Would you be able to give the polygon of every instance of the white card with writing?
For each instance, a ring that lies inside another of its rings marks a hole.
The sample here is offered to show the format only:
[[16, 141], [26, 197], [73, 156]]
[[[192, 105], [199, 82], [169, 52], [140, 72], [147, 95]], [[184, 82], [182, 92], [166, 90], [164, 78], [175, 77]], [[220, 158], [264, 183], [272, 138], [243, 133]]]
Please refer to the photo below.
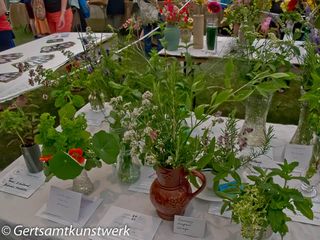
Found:
[[149, 194], [151, 185], [156, 177], [156, 174], [153, 168], [151, 167], [142, 166], [141, 169], [141, 174], [139, 180], [131, 185], [130, 184], [129, 190], [131, 191], [140, 192], [144, 193]]
[[203, 219], [190, 217], [182, 216], [175, 215], [174, 220], [174, 232], [180, 234], [201, 238], [204, 236], [206, 227], [206, 220]]
[[298, 171], [303, 172], [308, 168], [309, 164], [312, 154], [313, 146], [311, 145], [305, 145], [291, 144], [287, 144], [285, 148], [285, 154], [284, 158], [290, 163], [295, 161], [299, 162], [299, 166], [295, 169]]
[[78, 221], [80, 214], [80, 210], [82, 198], [82, 194], [77, 192], [72, 191], [58, 188], [53, 186], [51, 186], [49, 197], [47, 204], [47, 207], [46, 212], [59, 217], [66, 220], [73, 221]]
[[30, 174], [26, 167], [22, 166], [18, 166], [13, 169], [0, 178], [0, 191], [6, 192], [7, 193], [25, 198], [29, 198], [45, 181], [45, 177], [43, 173], [44, 172], [40, 172], [35, 174]]
[[[147, 215], [137, 212], [115, 206], [111, 206], [105, 215], [97, 225], [109, 232], [105, 232], [104, 236], [96, 236], [90, 238], [93, 240], [100, 240], [104, 239], [119, 240], [152, 240], [161, 222], [160, 218]], [[113, 229], [118, 229], [117, 234], [112, 234]]]
[[71, 225], [75, 227], [83, 227], [94, 213], [99, 206], [103, 201], [103, 199], [90, 199], [86, 196], [82, 196], [80, 211], [79, 217], [78, 221], [69, 221], [61, 218], [55, 215], [46, 212], [47, 206], [47, 204], [43, 205], [36, 214], [36, 216], [53, 221], [66, 226], [70, 226]]

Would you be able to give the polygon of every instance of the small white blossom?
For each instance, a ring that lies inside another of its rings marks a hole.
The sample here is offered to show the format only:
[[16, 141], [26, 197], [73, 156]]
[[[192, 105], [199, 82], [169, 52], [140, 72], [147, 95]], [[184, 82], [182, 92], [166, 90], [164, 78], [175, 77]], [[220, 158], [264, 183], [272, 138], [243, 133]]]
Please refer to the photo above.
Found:
[[151, 104], [150, 100], [146, 99], [143, 99], [142, 102], [142, 106], [150, 106]]
[[123, 140], [125, 141], [129, 141], [134, 139], [136, 135], [136, 132], [133, 130], [128, 130], [130, 131], [126, 131], [124, 134]]
[[147, 155], [145, 158], [145, 163], [148, 165], [152, 165], [156, 164], [156, 158], [152, 155]]
[[153, 94], [151, 92], [147, 91], [143, 93], [142, 98], [143, 100], [148, 99], [146, 100], [151, 100], [153, 96]]
[[128, 102], [124, 104], [123, 107], [124, 109], [128, 109], [130, 107], [131, 103], [132, 102]]
[[132, 117], [136, 118], [137, 117], [141, 114], [141, 108], [134, 108], [132, 112]]
[[148, 135], [154, 130], [150, 127], [146, 127], [144, 130], [144, 133]]
[[166, 164], [171, 165], [173, 161], [173, 160], [172, 156], [169, 156], [165, 162]]

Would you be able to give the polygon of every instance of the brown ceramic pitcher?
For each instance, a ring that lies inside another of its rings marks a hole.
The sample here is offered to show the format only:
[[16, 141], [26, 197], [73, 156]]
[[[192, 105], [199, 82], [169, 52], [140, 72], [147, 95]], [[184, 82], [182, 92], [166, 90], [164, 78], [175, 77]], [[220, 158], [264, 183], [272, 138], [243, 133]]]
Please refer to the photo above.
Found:
[[206, 185], [206, 179], [204, 175], [200, 172], [196, 170], [192, 170], [190, 173], [197, 177], [201, 180], [201, 187], [194, 192], [192, 192], [191, 186], [186, 177], [188, 174], [184, 168], [169, 169], [163, 168], [156, 169], [157, 177], [152, 184], [150, 190], [150, 198], [152, 203], [155, 207], [159, 216], [163, 219], [172, 221], [174, 219], [174, 215], [183, 215], [188, 204], [193, 198], [203, 190]]

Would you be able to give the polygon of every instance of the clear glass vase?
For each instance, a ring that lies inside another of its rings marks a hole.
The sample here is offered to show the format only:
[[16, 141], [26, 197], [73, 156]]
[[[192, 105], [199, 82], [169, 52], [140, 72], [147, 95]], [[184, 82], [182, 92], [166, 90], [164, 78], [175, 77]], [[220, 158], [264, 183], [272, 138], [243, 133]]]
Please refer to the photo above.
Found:
[[190, 42], [191, 41], [192, 31], [191, 29], [185, 28], [181, 28], [180, 30], [180, 34], [181, 42], [185, 43], [186, 44]]
[[94, 190], [94, 186], [89, 177], [86, 170], [83, 170], [80, 175], [73, 180], [73, 185], [72, 190], [76, 192], [82, 193], [86, 195], [87, 195], [91, 194]]
[[99, 93], [95, 91], [92, 91], [88, 97], [89, 103], [92, 111], [95, 112], [100, 112], [104, 110], [105, 97], [103, 93]]
[[310, 162], [309, 167], [307, 170], [305, 175], [307, 179], [308, 179], [310, 184], [305, 184], [307, 183], [302, 182], [300, 188], [302, 194], [306, 197], [315, 198], [318, 194], [317, 186], [319, 185], [320, 181], [320, 136], [315, 136], [314, 141], [312, 156]]
[[266, 138], [266, 122], [273, 95], [271, 93], [267, 96], [263, 96], [257, 93], [253, 93], [246, 99], [245, 106], [245, 120], [241, 130], [241, 134], [247, 139], [247, 144], [250, 146], [261, 146], [264, 142]]
[[119, 154], [117, 159], [116, 170], [117, 175], [120, 181], [124, 183], [133, 183], [137, 181], [139, 179], [140, 175], [140, 164], [138, 160], [139, 159], [132, 159], [130, 152], [131, 151], [124, 148], [122, 148]]
[[[309, 105], [307, 101], [303, 101], [302, 103], [301, 101], [299, 120], [298, 125], [296, 130], [290, 142], [292, 144], [298, 144], [305, 145], [309, 145], [312, 139], [312, 132], [310, 128], [308, 120], [310, 111], [309, 110]], [[301, 91], [301, 95], [305, 94], [305, 92], [302, 88]]]

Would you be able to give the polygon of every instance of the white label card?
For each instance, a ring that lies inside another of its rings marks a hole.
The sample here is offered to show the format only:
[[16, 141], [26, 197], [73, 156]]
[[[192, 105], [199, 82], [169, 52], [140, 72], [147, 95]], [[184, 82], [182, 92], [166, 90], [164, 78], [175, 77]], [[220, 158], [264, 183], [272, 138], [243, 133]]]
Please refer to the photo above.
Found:
[[201, 219], [197, 218], [181, 216], [175, 215], [174, 222], [174, 232], [180, 234], [186, 235], [194, 237], [198, 237], [200, 238], [204, 236], [205, 232], [206, 224], [206, 220]]
[[60, 189], [56, 187], [52, 186], [51, 186], [46, 212], [50, 213], [51, 214], [70, 221], [77, 221], [79, 218], [81, 204], [82, 198], [82, 194], [68, 190]]

